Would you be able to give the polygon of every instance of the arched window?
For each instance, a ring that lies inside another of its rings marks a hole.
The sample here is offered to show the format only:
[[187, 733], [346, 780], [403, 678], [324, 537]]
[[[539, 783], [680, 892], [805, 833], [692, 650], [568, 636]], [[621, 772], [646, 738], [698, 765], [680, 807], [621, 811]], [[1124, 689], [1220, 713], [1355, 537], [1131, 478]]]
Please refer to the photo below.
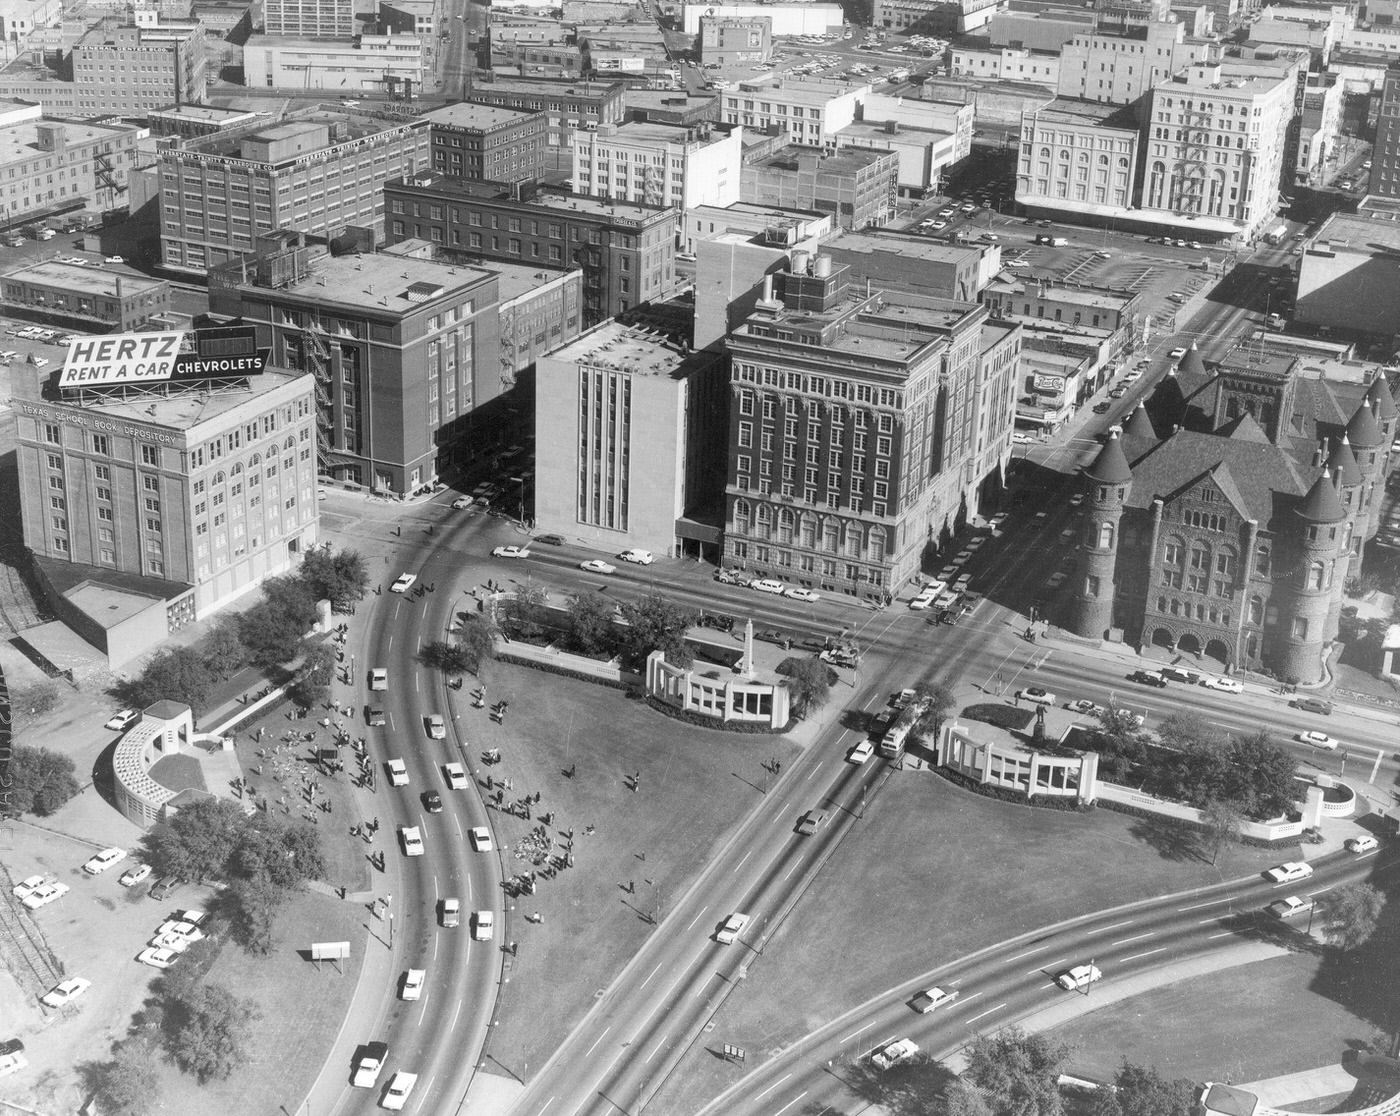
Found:
[[211, 485], [221, 485], [225, 483], [226, 479], [225, 474], [221, 471], [216, 473], [215, 473], [211, 480]]
[[235, 477], [241, 475], [243, 471], [243, 465], [236, 463], [230, 468], [230, 476]]
[[295, 441], [294, 437], [289, 436], [283, 444], [283, 450], [295, 450]]
[[1051, 153], [1049, 147], [1042, 147], [1040, 151], [1040, 157], [1047, 160], [1051, 157]]
[[260, 465], [262, 461], [261, 453], [254, 453], [249, 461], [249, 467], [252, 468]]
[[1320, 589], [1325, 587], [1326, 571], [1324, 563], [1319, 560], [1310, 563], [1308, 572], [1307, 583], [1307, 588]]
[[745, 499], [736, 499], [733, 508], [733, 515], [737, 532], [748, 534], [750, 526], [751, 504]]
[[1166, 540], [1163, 552], [1163, 565], [1170, 568], [1178, 568], [1182, 565], [1184, 558], [1184, 542], [1180, 537], [1172, 536]]
[[1268, 576], [1270, 572], [1271, 558], [1270, 546], [1266, 543], [1262, 543], [1257, 546], [1255, 555], [1256, 571], [1259, 576]]
[[838, 549], [840, 528], [838, 521], [834, 519], [827, 519], [823, 526], [823, 533], [822, 550], [831, 553], [836, 553]]
[[1233, 578], [1236, 572], [1237, 555], [1233, 547], [1223, 546], [1217, 552], [1215, 558], [1215, 569], [1217, 573]]
[[1101, 154], [1098, 159], [1098, 165], [1102, 167], [1108, 167], [1110, 164], [1109, 156], [1105, 154]]
[[862, 530], [858, 525], [853, 524], [846, 526], [845, 535], [845, 553], [847, 557], [860, 557], [862, 545]]
[[1197, 540], [1192, 543], [1190, 549], [1190, 568], [1195, 571], [1209, 573], [1211, 566], [1211, 555], [1209, 547], [1202, 541]]
[[1114, 545], [1114, 528], [1112, 522], [1104, 522], [1099, 525], [1098, 531], [1097, 546], [1099, 549], [1110, 548]]
[[885, 529], [878, 527], [874, 527], [869, 531], [868, 542], [870, 559], [875, 562], [883, 561], [885, 555], [887, 539]]
[[766, 505], [760, 504], [756, 510], [756, 533], [759, 537], [766, 538], [771, 537], [772, 529], [772, 509]]
[[1252, 624], [1262, 624], [1264, 608], [1262, 597], [1255, 595], [1250, 597], [1248, 604], [1248, 622]]
[[1120, 157], [1117, 162], [1117, 165], [1120, 170], [1126, 170], [1129, 166], [1129, 160], [1125, 157]]
[[786, 544], [792, 544], [795, 518], [793, 511], [788, 508], [780, 508], [778, 514], [778, 542]]
[[1088, 152], [1079, 152], [1078, 161], [1081, 165], [1087, 165], [1090, 160], [1090, 156]]

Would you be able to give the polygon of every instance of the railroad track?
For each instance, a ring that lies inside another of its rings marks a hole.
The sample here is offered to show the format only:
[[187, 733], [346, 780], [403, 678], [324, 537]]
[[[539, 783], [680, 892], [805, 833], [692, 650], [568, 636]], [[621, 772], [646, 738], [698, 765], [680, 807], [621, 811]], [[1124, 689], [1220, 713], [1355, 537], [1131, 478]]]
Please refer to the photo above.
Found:
[[0, 957], [18, 984], [37, 997], [56, 983], [63, 977], [63, 968], [27, 914], [14, 898], [12, 892], [13, 882], [7, 870], [0, 866], [0, 878], [7, 894], [0, 898]]

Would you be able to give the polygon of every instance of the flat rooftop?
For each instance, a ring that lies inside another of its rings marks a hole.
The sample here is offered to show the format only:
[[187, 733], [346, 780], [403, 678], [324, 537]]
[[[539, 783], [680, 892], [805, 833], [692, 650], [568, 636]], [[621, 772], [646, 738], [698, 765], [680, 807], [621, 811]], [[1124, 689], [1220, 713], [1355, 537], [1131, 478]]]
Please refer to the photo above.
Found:
[[82, 408], [84, 414], [157, 424], [175, 430], [186, 431], [245, 406], [262, 407], [259, 397], [311, 374], [269, 368], [263, 373], [247, 377], [248, 388], [221, 388], [209, 391], [194, 391], [163, 397], [144, 394], [126, 399], [107, 398]]
[[1400, 251], [1400, 221], [1367, 218], [1359, 214], [1336, 213], [1325, 222], [1320, 230], [1310, 238], [1308, 250], [1326, 250], [1329, 244], [1333, 251], [1345, 247], [1348, 251], [1394, 252]]
[[0, 166], [11, 165], [45, 154], [38, 146], [38, 129], [40, 124], [61, 124], [64, 129], [67, 144], [71, 147], [102, 139], [108, 139], [123, 133], [134, 133], [136, 129], [126, 126], [93, 124], [73, 121], [53, 121], [31, 120], [7, 126], [0, 127]]
[[[653, 122], [631, 121], [610, 126], [605, 124], [595, 133], [591, 133], [597, 142], [617, 141], [649, 145], [694, 143], [703, 146], [720, 142], [729, 138], [729, 132], [715, 129], [707, 137], [686, 126]], [[603, 130], [612, 127], [611, 133]]]
[[164, 119], [185, 120], [206, 123], [226, 123], [256, 117], [255, 112], [222, 108], [206, 105], [185, 104], [164, 109], [151, 111], [148, 115]]
[[819, 148], [788, 145], [770, 155], [751, 161], [750, 166], [798, 170], [798, 157], [802, 155], [815, 155], [819, 157], [819, 165], [823, 172], [832, 173], [859, 171], [880, 160], [898, 158], [897, 153], [876, 149], [845, 147], [831, 153]]
[[760, 77], [743, 80], [737, 89], [724, 91], [723, 97], [740, 97], [757, 95], [769, 97], [774, 101], [789, 104], [823, 106], [838, 97], [869, 87], [869, 83], [833, 83], [820, 87], [816, 87], [790, 79], [764, 80]]
[[61, 287], [76, 293], [115, 296], [119, 277], [123, 294], [128, 295], [159, 290], [167, 285], [165, 281], [125, 273], [119, 274], [99, 267], [71, 265], [55, 261], [45, 261], [4, 272], [6, 278]]
[[[538, 207], [553, 210], [570, 210], [597, 217], [615, 216], [634, 221], [643, 221], [674, 212], [666, 209], [575, 194], [539, 193], [526, 201], [512, 202], [509, 189], [497, 183], [461, 180], [438, 174], [416, 176], [414, 182], [424, 184], [419, 188], [429, 190], [446, 197], [470, 200], [501, 202], [516, 207]], [[390, 185], [399, 185], [391, 180]]]
[[600, 98], [623, 92], [626, 88], [626, 83], [620, 80], [602, 81], [590, 81], [572, 78], [501, 76], [488, 81], [476, 82], [467, 96], [486, 95], [495, 92], [520, 94], [525, 93], [571, 96], [583, 98]]
[[[357, 112], [353, 109], [319, 107], [307, 113], [254, 132], [234, 136], [214, 135], [188, 141], [181, 147], [165, 153], [178, 158], [181, 154], [210, 155], [241, 159], [242, 144], [245, 139], [273, 139], [292, 134], [310, 125], [326, 125], [332, 133], [324, 151], [364, 138], [400, 128], [416, 121], [406, 120], [388, 120]], [[312, 158], [317, 154], [313, 151], [304, 151], [285, 158], [282, 162], [289, 163]], [[337, 125], [345, 134], [336, 137]]]
[[718, 215], [729, 214], [771, 218], [776, 222], [788, 222], [794, 220], [819, 220], [832, 215], [818, 211], [812, 211], [771, 206], [753, 202], [739, 201], [726, 206], [704, 205], [692, 207], [688, 212]]
[[633, 88], [626, 91], [624, 95], [624, 102], [629, 108], [654, 109], [658, 111], [686, 111], [715, 103], [718, 99], [718, 93], [690, 94], [682, 90], [650, 89]]
[[462, 128], [488, 129], [521, 121], [535, 115], [533, 111], [472, 102], [461, 102], [440, 107], [420, 117], [433, 124]]
[[1134, 293], [1109, 291], [1099, 289], [1057, 285], [1053, 283], [1039, 284], [1002, 278], [989, 285], [989, 289], [1019, 295], [1034, 291], [1033, 299], [1108, 309], [1121, 309], [1134, 297]]
[[1071, 98], [1057, 97], [1041, 108], [1033, 111], [1037, 117], [1053, 121], [1062, 120], [1067, 123], [1091, 123], [1106, 127], [1117, 127], [1137, 133], [1138, 129], [1133, 122], [1131, 108]]
[[571, 273], [570, 269], [552, 269], [516, 263], [492, 261], [482, 265], [482, 270], [498, 275], [498, 302], [503, 305], [520, 298], [543, 286], [556, 281]]
[[898, 142], [901, 137], [922, 142], [953, 138], [956, 134], [940, 127], [915, 124], [899, 123], [897, 131], [890, 132], [883, 121], [854, 121], [837, 130], [837, 135], [883, 138], [891, 142]]
[[568, 344], [550, 353], [548, 359], [576, 363], [603, 363], [619, 366], [636, 375], [675, 376], [688, 358], [674, 344], [650, 331], [613, 320], [602, 324]]
[[868, 255], [887, 253], [910, 259], [918, 259], [939, 263], [965, 263], [973, 261], [982, 255], [984, 247], [976, 245], [955, 245], [908, 233], [901, 234], [893, 231], [886, 233], [855, 231], [844, 231], [824, 242], [826, 246], [843, 251]]
[[[402, 313], [447, 294], [473, 287], [490, 277], [491, 272], [482, 268], [391, 254], [368, 254], [320, 257], [305, 278], [279, 289], [279, 293], [310, 299], [330, 307], [341, 306], [387, 314]], [[241, 289], [252, 291], [259, 289], [246, 284]]]

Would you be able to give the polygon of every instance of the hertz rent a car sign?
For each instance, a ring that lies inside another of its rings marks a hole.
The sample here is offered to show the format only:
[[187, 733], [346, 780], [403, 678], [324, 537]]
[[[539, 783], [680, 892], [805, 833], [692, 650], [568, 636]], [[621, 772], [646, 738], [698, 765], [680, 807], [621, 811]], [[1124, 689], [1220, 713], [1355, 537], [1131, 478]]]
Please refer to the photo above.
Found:
[[251, 327], [224, 327], [208, 330], [138, 333], [76, 338], [71, 342], [58, 383], [60, 388], [104, 387], [127, 384], [261, 374], [265, 367], [265, 353], [257, 351], [255, 333]]

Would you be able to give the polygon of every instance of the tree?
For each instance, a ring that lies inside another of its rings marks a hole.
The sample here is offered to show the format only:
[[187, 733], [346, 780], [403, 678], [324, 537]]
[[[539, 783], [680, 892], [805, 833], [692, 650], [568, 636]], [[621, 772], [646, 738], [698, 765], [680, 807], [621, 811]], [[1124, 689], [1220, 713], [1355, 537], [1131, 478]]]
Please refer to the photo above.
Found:
[[679, 605], [658, 593], [652, 592], [640, 599], [625, 602], [620, 606], [623, 619], [628, 626], [620, 633], [625, 654], [634, 662], [641, 662], [654, 650], [662, 650], [669, 664], [687, 668], [693, 661], [693, 652], [684, 639], [685, 631], [695, 620], [697, 614], [693, 609]]
[[271, 578], [263, 584], [264, 599], [242, 614], [239, 621], [239, 633], [251, 661], [261, 666], [271, 666], [284, 663], [294, 658], [306, 634], [315, 625], [317, 618], [316, 598], [306, 584], [294, 577]]
[[815, 656], [806, 658], [789, 658], [779, 665], [779, 672], [787, 676], [786, 684], [790, 694], [793, 715], [799, 719], [805, 718], [809, 713], [825, 705], [830, 695], [830, 669], [825, 662]]
[[1371, 938], [1387, 897], [1372, 885], [1365, 883], [1353, 883], [1324, 893], [1317, 901], [1322, 920], [1322, 929], [1333, 945], [1343, 952], [1356, 949]]
[[9, 774], [12, 784], [4, 812], [14, 814], [30, 813], [44, 818], [53, 814], [80, 791], [72, 758], [42, 747], [16, 746], [12, 750]]
[[993, 1035], [978, 1035], [968, 1045], [965, 1051], [967, 1062], [964, 1078], [981, 1090], [992, 1112], [999, 1116], [1061, 1116], [1063, 1109], [1055, 1080], [1071, 1049], [1065, 1044], [1055, 1042], [1040, 1034], [1029, 1034], [1013, 1026]]
[[276, 918], [289, 893], [266, 878], [236, 879], [224, 890], [223, 897], [233, 938], [249, 952], [259, 955], [268, 955], [273, 949]]
[[213, 1079], [226, 1079], [246, 1058], [252, 1024], [260, 1015], [252, 1000], [239, 998], [223, 985], [205, 981], [185, 998], [173, 1005], [174, 1025], [166, 1028], [167, 1051], [182, 1069], [195, 1075], [201, 1085]]
[[22, 723], [34, 720], [44, 716], [56, 709], [61, 703], [61, 692], [57, 684], [51, 679], [43, 679], [38, 681], [12, 690], [10, 694], [11, 710], [16, 719]]
[[134, 1034], [112, 1046], [112, 1060], [102, 1063], [90, 1063], [83, 1068], [83, 1077], [101, 1111], [110, 1116], [142, 1116], [160, 1108], [158, 1063], [155, 1050], [147, 1036]]
[[460, 674], [470, 669], [471, 659], [468, 651], [462, 644], [442, 640], [438, 640], [424, 645], [419, 652], [419, 661], [424, 665], [451, 674]]
[[496, 646], [499, 631], [490, 618], [483, 614], [477, 614], [466, 618], [458, 635], [458, 644], [464, 653], [468, 668], [480, 679], [485, 680], [484, 670], [485, 664], [495, 658]]
[[315, 599], [328, 600], [335, 612], [346, 612], [365, 596], [369, 583], [369, 573], [365, 559], [355, 550], [331, 552], [320, 548], [314, 548], [307, 552], [299, 571], [299, 576]]
[[1211, 863], [1214, 867], [1222, 850], [1227, 841], [1238, 840], [1241, 830], [1242, 819], [1237, 808], [1233, 803], [1218, 799], [1211, 799], [1201, 810], [1201, 817], [1211, 852]]
[[290, 696], [302, 708], [311, 709], [328, 701], [336, 664], [336, 653], [328, 643], [307, 641], [306, 651], [289, 690]]
[[515, 636], [526, 639], [535, 637], [542, 630], [547, 598], [547, 594], [544, 588], [531, 582], [523, 585], [518, 585], [513, 594], [505, 600], [504, 609], [507, 625]]
[[593, 654], [604, 651], [610, 651], [618, 642], [618, 632], [614, 622], [615, 607], [612, 601], [600, 592], [595, 591], [577, 595], [570, 600], [566, 618], [567, 628], [571, 645], [582, 654]]
[[1298, 795], [1297, 763], [1289, 754], [1275, 744], [1267, 731], [1262, 730], [1248, 737], [1232, 738], [1227, 753], [1228, 766], [1225, 773], [1225, 796], [1238, 802], [1243, 813], [1253, 820], [1264, 820], [1285, 815], [1292, 811]]
[[287, 825], [272, 818], [263, 818], [253, 822], [245, 822], [227, 866], [230, 875], [253, 880], [266, 880], [275, 886], [288, 889], [296, 888], [306, 879], [324, 876], [326, 867], [316, 830], [305, 824]]
[[1124, 1061], [1115, 1078], [1117, 1109], [1124, 1116], [1193, 1116], [1195, 1109], [1193, 1083], [1185, 1079], [1166, 1080], [1155, 1068], [1138, 1065]]
[[248, 654], [239, 634], [239, 624], [237, 616], [227, 616], [219, 619], [200, 645], [206, 667], [213, 680], [223, 681], [231, 677], [248, 662]]
[[936, 743], [942, 727], [955, 703], [952, 691], [944, 684], [933, 682], [923, 682], [914, 687], [918, 700], [924, 703], [923, 711], [913, 727], [913, 735], [925, 740], [932, 738]]
[[159, 873], [198, 883], [212, 877], [224, 877], [231, 853], [237, 848], [244, 821], [242, 812], [234, 803], [221, 799], [197, 799], [182, 808], [168, 821], [157, 824], [142, 839], [145, 860]]
[[138, 678], [127, 687], [128, 700], [137, 707], [145, 707], [162, 700], [180, 701], [198, 712], [206, 704], [215, 681], [202, 653], [194, 647], [179, 647], [159, 652], [151, 658]]
[[959, 1079], [945, 1090], [943, 1116], [994, 1116], [993, 1110], [980, 1092], [967, 1082]]

